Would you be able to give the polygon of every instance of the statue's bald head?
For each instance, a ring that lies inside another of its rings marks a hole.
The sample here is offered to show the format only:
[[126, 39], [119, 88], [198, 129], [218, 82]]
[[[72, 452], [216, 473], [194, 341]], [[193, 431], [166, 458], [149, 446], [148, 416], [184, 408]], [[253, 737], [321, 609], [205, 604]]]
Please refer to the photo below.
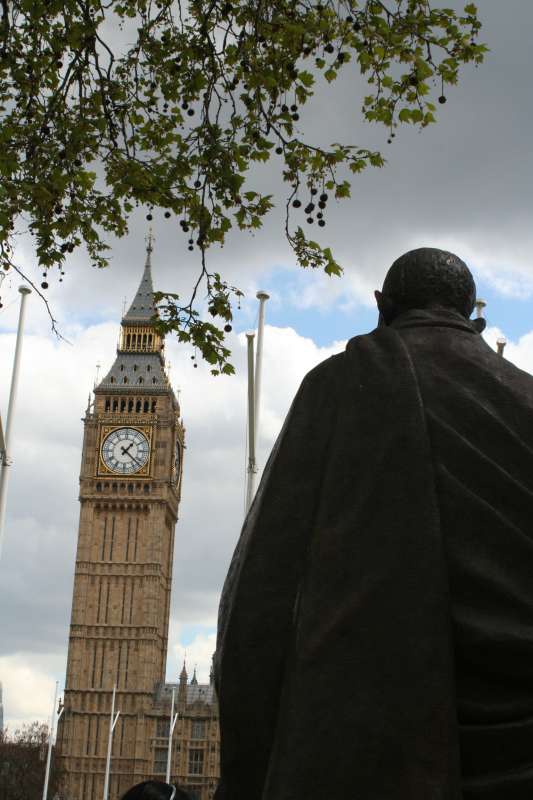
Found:
[[393, 263], [385, 278], [382, 291], [376, 293], [378, 306], [385, 320], [389, 322], [398, 314], [410, 309], [443, 308], [458, 311], [464, 318], [469, 318], [474, 308], [476, 297], [476, 288], [472, 274], [464, 262], [452, 253], [434, 248], [420, 248], [404, 254]]

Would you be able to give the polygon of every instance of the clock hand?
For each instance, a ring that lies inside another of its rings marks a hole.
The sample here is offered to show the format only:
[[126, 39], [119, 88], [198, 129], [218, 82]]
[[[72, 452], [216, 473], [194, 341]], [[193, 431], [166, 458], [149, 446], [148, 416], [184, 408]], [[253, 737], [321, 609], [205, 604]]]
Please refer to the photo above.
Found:
[[140, 466], [142, 467], [143, 465], [140, 461], [131, 454], [129, 454], [131, 459], [133, 460]]
[[129, 449], [133, 446], [134, 442], [131, 442], [129, 446], [127, 448], [121, 447], [122, 454], [124, 455], [128, 453]]

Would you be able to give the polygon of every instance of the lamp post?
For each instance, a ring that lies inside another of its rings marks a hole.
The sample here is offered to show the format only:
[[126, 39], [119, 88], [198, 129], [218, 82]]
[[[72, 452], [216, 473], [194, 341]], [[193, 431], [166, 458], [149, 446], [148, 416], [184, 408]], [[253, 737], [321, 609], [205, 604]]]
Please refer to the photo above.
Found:
[[[59, 683], [56, 682], [53, 706], [49, 733], [47, 757], [44, 785], [43, 788], [42, 800], [47, 800], [50, 771], [52, 747], [55, 723], [57, 698]], [[64, 711], [64, 705], [59, 712], [57, 718], [58, 723]]]
[[11, 438], [18, 385], [22, 344], [25, 316], [25, 301], [31, 290], [22, 284], [18, 290], [21, 295], [21, 299], [17, 332], [8, 408], [5, 432], [2, 432], [0, 422], [0, 452], [2, 469], [0, 475], [0, 558], [1, 558], [4, 527], [7, 499], [8, 478], [11, 464], [10, 451]]
[[173, 734], [178, 717], [178, 712], [174, 713], [175, 699], [175, 690], [173, 687], [172, 691], [171, 712], [169, 723], [168, 751], [167, 754], [166, 781], [168, 785], [170, 782], [172, 747]]
[[103, 800], [108, 800], [109, 786], [110, 770], [112, 749], [113, 735], [116, 724], [120, 715], [120, 711], [115, 712], [116, 684], [113, 688], [112, 702], [110, 716], [108, 741], [105, 776], [103, 795]]

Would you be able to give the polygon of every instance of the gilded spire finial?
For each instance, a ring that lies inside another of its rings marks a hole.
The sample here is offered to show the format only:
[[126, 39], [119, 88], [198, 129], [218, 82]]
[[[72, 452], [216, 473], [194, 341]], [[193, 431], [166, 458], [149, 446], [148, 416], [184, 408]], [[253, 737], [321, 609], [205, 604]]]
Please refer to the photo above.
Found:
[[146, 250], [149, 257], [153, 250], [153, 244], [155, 240], [152, 227], [150, 226], [148, 234], [146, 238], [146, 242], [147, 246]]

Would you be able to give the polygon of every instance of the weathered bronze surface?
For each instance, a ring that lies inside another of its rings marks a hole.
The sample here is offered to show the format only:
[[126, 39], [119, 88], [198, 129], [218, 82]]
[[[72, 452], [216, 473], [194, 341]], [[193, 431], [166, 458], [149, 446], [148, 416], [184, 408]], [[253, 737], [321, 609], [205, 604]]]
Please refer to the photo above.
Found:
[[307, 375], [293, 403], [248, 516], [227, 577], [220, 606], [216, 674], [221, 716], [222, 774], [216, 800], [529, 800], [533, 794], [533, 378], [495, 354], [479, 334], [480, 323], [468, 320], [476, 296], [465, 266], [453, 255], [428, 249], [405, 255], [394, 266], [377, 299], [381, 314], [377, 330], [351, 339], [344, 352], [325, 361]]

